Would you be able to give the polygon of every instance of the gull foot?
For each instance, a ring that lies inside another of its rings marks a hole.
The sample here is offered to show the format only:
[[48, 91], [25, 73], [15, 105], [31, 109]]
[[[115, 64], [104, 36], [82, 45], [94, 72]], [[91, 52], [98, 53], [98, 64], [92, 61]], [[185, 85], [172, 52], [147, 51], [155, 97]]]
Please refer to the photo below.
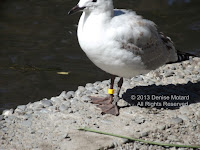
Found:
[[96, 97], [92, 96], [90, 97], [91, 99], [93, 104], [101, 104], [99, 105], [108, 104], [112, 104], [113, 99], [114, 98], [110, 96], [104, 97]]
[[102, 114], [111, 114], [116, 116], [119, 115], [119, 109], [117, 105], [116, 104], [112, 104], [113, 100], [113, 97], [111, 96], [107, 96], [109, 97], [89, 97], [92, 99], [92, 103], [94, 104], [98, 104], [97, 107], [98, 107], [102, 110]]

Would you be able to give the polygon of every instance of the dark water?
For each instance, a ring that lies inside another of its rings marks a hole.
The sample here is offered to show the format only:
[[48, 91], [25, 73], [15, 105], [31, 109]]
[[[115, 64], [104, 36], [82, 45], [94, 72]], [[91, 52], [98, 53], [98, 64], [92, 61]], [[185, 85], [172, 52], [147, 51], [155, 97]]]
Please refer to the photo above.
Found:
[[[108, 79], [109, 75], [105, 73], [93, 65], [87, 58], [78, 45], [76, 34], [76, 25], [81, 14], [76, 14], [73, 16], [68, 16], [66, 12], [78, 2], [74, 0], [19, 0], [0, 0], [0, 110], [14, 107], [20, 104], [25, 104], [39, 100], [45, 97], [49, 98], [58, 95], [64, 90], [75, 90], [78, 85], [83, 85], [89, 82]], [[192, 52], [198, 54], [200, 53], [200, 0], [114, 0], [115, 8], [126, 8], [135, 10], [139, 14], [143, 15], [144, 17], [152, 20], [158, 25], [158, 29], [172, 38], [177, 48], [183, 51]], [[69, 75], [60, 75], [56, 73], [61, 72], [70, 72]]]

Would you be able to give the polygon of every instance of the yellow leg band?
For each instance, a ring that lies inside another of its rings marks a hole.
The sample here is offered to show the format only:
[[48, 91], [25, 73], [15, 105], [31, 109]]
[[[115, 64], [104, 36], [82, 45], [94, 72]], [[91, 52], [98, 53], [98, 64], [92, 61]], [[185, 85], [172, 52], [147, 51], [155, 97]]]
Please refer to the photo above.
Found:
[[114, 89], [108, 89], [108, 94], [114, 94]]

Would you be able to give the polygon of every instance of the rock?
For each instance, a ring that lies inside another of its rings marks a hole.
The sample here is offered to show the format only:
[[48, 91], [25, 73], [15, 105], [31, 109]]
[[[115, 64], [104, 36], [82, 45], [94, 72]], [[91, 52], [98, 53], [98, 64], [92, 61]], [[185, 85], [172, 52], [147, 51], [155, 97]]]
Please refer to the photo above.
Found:
[[4, 110], [2, 114], [2, 115], [7, 116], [9, 116], [13, 114], [13, 109], [9, 109], [11, 110]]
[[63, 135], [61, 135], [62, 140], [63, 139], [67, 139], [69, 142], [71, 139], [68, 133], [63, 133]]
[[76, 104], [79, 100], [76, 98], [71, 99], [70, 101], [72, 105], [76, 105]]
[[91, 98], [87, 97], [89, 96], [83, 95], [85, 96], [81, 97], [81, 99], [83, 102], [87, 102], [91, 101]]
[[143, 81], [143, 78], [139, 76], [139, 77], [132, 78], [131, 80], [134, 82], [139, 82]]
[[145, 119], [143, 118], [135, 118], [133, 121], [138, 124], [141, 124], [145, 122]]
[[42, 99], [41, 104], [45, 107], [53, 106], [52, 102], [49, 100], [43, 100]]
[[68, 113], [73, 113], [73, 111], [70, 107], [68, 110]]
[[141, 133], [141, 137], [145, 137], [149, 135], [149, 132], [146, 131]]
[[71, 102], [70, 101], [67, 101], [63, 102], [64, 105], [69, 108], [70, 106], [71, 108]]
[[85, 87], [81, 86], [79, 86], [78, 89], [80, 92], [84, 92], [85, 91]]
[[44, 107], [41, 103], [37, 102], [33, 103], [33, 104], [31, 108], [34, 110], [32, 111], [39, 111]]
[[188, 117], [185, 115], [178, 115], [178, 117], [185, 121], [189, 121]]
[[154, 83], [156, 82], [152, 81], [147, 82], [150, 84], [148, 85], [151, 85], [156, 84]]
[[87, 83], [85, 87], [86, 87], [87, 90], [89, 87], [93, 87], [93, 84], [91, 83]]
[[21, 125], [26, 127], [30, 127], [32, 125], [32, 121], [30, 120], [26, 120], [22, 122]]
[[181, 106], [179, 110], [181, 114], [183, 114], [190, 115], [191, 113], [191, 112], [186, 106], [182, 106], [182, 108]]
[[178, 118], [173, 118], [168, 121], [173, 124], [178, 124], [183, 122], [183, 119], [176, 117]]
[[81, 98], [83, 95], [84, 94], [80, 91], [78, 89], [75, 93], [75, 97], [77, 98]]
[[4, 118], [3, 115], [0, 115], [0, 120], [1, 122]]
[[26, 111], [24, 110], [28, 107], [25, 105], [20, 105], [16, 107], [22, 111]]
[[73, 91], [68, 91], [65, 97], [66, 99], [70, 99], [74, 97], [75, 96], [75, 92]]
[[117, 105], [120, 107], [124, 107], [129, 105], [127, 102], [121, 99], [117, 102]]
[[168, 140], [173, 141], [177, 141], [177, 137], [174, 135], [169, 135], [167, 138]]
[[165, 130], [166, 129], [166, 125], [162, 125], [160, 124], [156, 127], [161, 130]]
[[[100, 81], [96, 81], [93, 85], [96, 87], [97, 86], [102, 83]], [[87, 85], [87, 84], [86, 83], [86, 85]]]
[[113, 121], [109, 120], [101, 120], [102, 123], [107, 124], [113, 124]]
[[64, 91], [58, 96], [64, 98], [66, 97], [66, 91]]
[[59, 109], [61, 112], [65, 111], [70, 107], [65, 106], [67, 105], [62, 104], [59, 108]]

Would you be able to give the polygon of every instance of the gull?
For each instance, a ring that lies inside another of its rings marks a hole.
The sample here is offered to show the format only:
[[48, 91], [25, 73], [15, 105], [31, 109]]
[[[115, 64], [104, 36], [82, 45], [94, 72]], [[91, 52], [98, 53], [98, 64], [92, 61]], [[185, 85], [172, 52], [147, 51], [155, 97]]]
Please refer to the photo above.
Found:
[[[189, 55], [180, 52], [176, 50], [170, 38], [157, 30], [155, 22], [145, 19], [141, 16], [137, 15], [134, 11], [122, 9], [114, 9], [113, 2], [112, 0], [80, 0], [79, 3], [68, 12], [69, 15], [79, 11], [83, 11], [78, 24], [77, 35], [80, 46], [92, 62], [98, 67], [104, 71], [113, 75], [111, 79], [110, 86], [107, 97], [91, 97], [92, 103], [96, 104], [101, 109], [103, 114], [119, 115], [119, 110], [117, 103], [119, 100], [119, 93], [123, 82], [123, 78], [131, 78], [138, 75], [147, 73], [167, 63], [177, 62], [189, 59]], [[113, 87], [115, 78], [117, 76], [121, 77], [119, 81], [115, 96]]]

